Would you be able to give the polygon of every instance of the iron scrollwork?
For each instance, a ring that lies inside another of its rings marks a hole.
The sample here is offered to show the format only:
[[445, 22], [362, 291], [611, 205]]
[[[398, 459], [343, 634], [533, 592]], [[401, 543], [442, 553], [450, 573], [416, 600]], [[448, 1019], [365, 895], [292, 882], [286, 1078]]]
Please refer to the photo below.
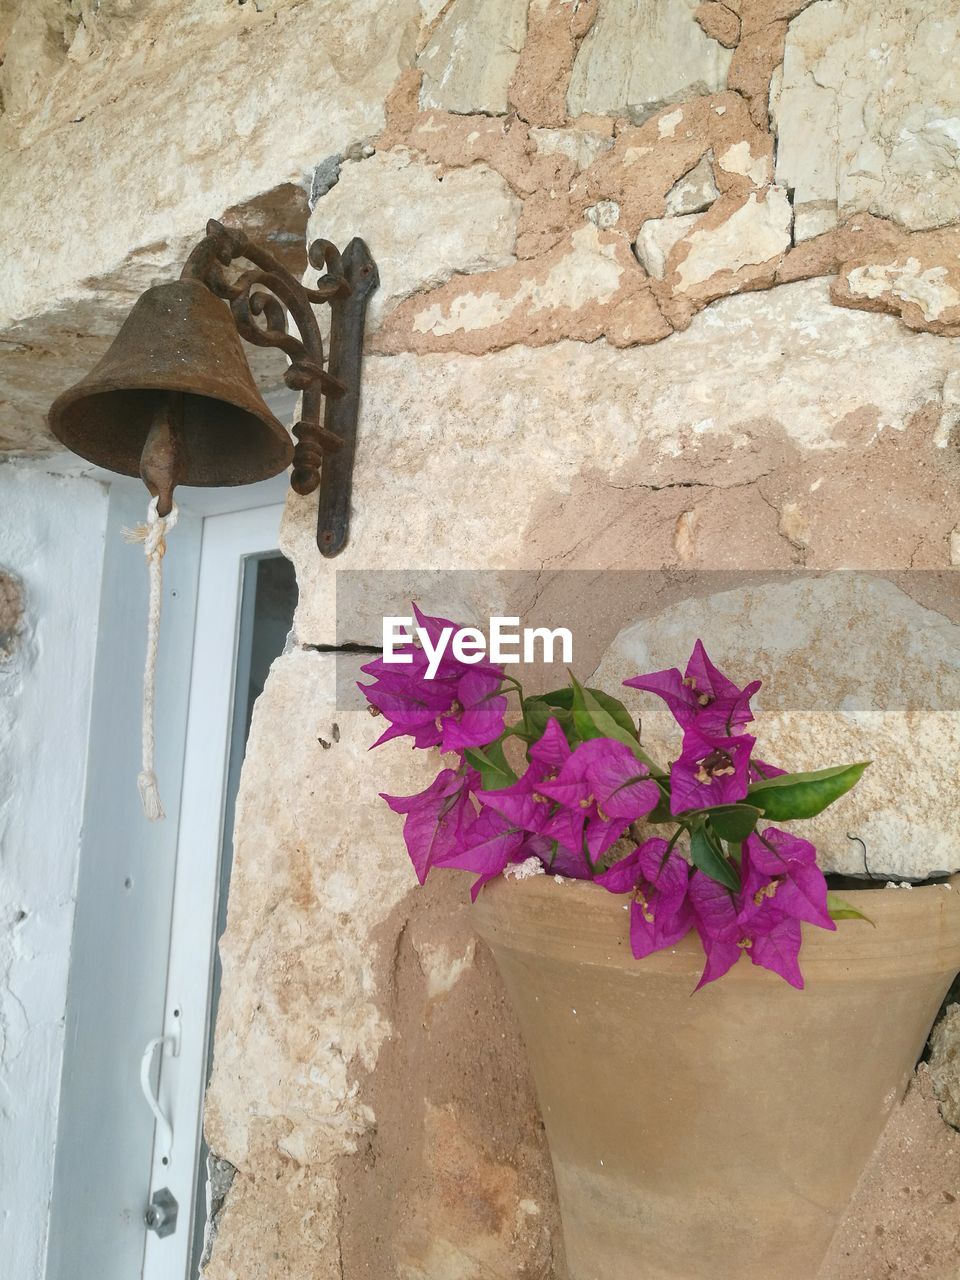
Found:
[[[238, 333], [251, 344], [281, 349], [291, 361], [283, 377], [287, 386], [302, 393], [301, 418], [292, 428], [296, 442], [291, 482], [294, 491], [305, 496], [320, 487], [317, 540], [320, 553], [331, 558], [346, 544], [359, 403], [359, 386], [365, 313], [369, 297], [379, 285], [378, 270], [363, 240], [354, 237], [342, 255], [331, 242], [320, 238], [309, 244], [308, 261], [321, 274], [312, 288], [301, 283], [271, 252], [238, 230], [210, 219], [205, 235], [187, 259], [180, 278], [198, 280], [229, 305]], [[329, 358], [325, 358], [322, 334], [313, 305], [329, 304], [331, 311]], [[239, 261], [252, 265], [231, 278], [227, 270]], [[288, 330], [288, 315], [294, 320], [299, 337]]]

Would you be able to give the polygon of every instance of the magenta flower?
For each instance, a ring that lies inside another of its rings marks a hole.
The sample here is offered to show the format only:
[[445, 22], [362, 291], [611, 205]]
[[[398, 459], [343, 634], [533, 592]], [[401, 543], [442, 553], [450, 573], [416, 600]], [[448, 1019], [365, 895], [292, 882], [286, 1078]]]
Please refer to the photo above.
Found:
[[427, 681], [418, 666], [425, 671], [426, 660], [410, 667], [396, 667], [379, 658], [361, 668], [364, 673], [378, 676], [372, 685], [357, 684], [370, 704], [389, 721], [388, 727], [372, 745], [378, 746], [396, 737], [411, 736], [415, 747], [426, 748], [440, 745], [442, 736], [440, 717], [451, 710], [457, 698], [457, 686], [449, 681]]
[[695, 922], [706, 956], [706, 964], [696, 990], [724, 975], [746, 951], [753, 964], [770, 969], [798, 989], [804, 987], [798, 959], [802, 939], [799, 921], [783, 911], [766, 896], [754, 889], [742, 891], [737, 895], [699, 870], [691, 877], [689, 894]]
[[756, 739], [746, 734], [723, 738], [711, 738], [704, 735], [695, 727], [685, 731], [681, 755], [671, 766], [671, 813], [680, 814], [692, 809], [698, 809], [739, 802], [746, 796], [749, 784], [748, 772], [751, 752]]
[[556, 839], [570, 850], [579, 850], [584, 842], [592, 860], [596, 862], [616, 841], [629, 823], [649, 813], [660, 800], [660, 787], [650, 778], [648, 766], [638, 761], [626, 745], [614, 739], [596, 738], [579, 744], [562, 765], [555, 781], [538, 783], [538, 792], [556, 802], [556, 808], [542, 829], [544, 835]]
[[528, 834], [495, 810], [485, 807], [463, 831], [457, 847], [436, 860], [434, 865], [478, 873], [478, 878], [471, 888], [471, 897], [474, 901], [484, 884], [501, 873], [509, 863], [521, 861], [546, 844], [531, 847]]
[[[445, 751], [489, 744], [502, 734], [507, 703], [506, 698], [498, 695], [504, 676], [502, 669], [486, 661], [475, 664], [462, 663], [447, 646], [433, 679], [427, 677], [428, 657], [422, 648], [410, 646], [407, 663], [387, 662], [382, 656], [361, 667], [364, 673], [376, 677], [373, 684], [357, 684], [370, 704], [391, 723], [373, 745], [377, 746], [396, 737], [410, 736], [416, 748], [440, 747]], [[434, 646], [438, 645], [443, 631], [456, 632], [459, 628], [448, 620], [425, 615], [414, 605], [417, 621]]]
[[743, 894], [747, 897], [752, 895], [758, 906], [760, 894], [785, 914], [798, 920], [804, 920], [828, 930], [835, 930], [836, 924], [830, 917], [827, 906], [827, 882], [816, 862], [816, 850], [812, 844], [788, 832], [769, 827], [762, 832], [752, 834], [743, 845]]
[[693, 912], [687, 897], [691, 868], [682, 856], [669, 848], [668, 842], [659, 838], [650, 838], [596, 879], [596, 883], [613, 893], [631, 893], [630, 914], [630, 938], [633, 955], [638, 959], [678, 942], [693, 926]]
[[683, 676], [674, 668], [634, 677], [624, 681], [625, 685], [654, 693], [665, 701], [677, 721], [685, 730], [694, 727], [707, 736], [729, 736], [739, 727], [754, 719], [748, 702], [762, 685], [758, 679], [741, 690], [712, 664], [702, 643], [698, 638]]
[[456, 696], [448, 711], [440, 717], [442, 751], [460, 750], [490, 744], [503, 733], [508, 699], [499, 693], [502, 677], [471, 670], [458, 681], [456, 688]]
[[475, 819], [475, 811], [470, 798], [479, 781], [479, 775], [471, 770], [464, 773], [444, 768], [425, 791], [411, 796], [400, 797], [379, 793], [393, 811], [406, 815], [403, 832], [408, 852], [420, 883], [424, 883], [430, 868], [448, 855], [461, 848], [464, 836]]
[[538, 792], [540, 782], [555, 780], [564, 762], [569, 758], [571, 751], [561, 727], [554, 718], [548, 722], [542, 737], [529, 748], [530, 762], [527, 769], [516, 782], [505, 788], [479, 791], [477, 797], [483, 805], [490, 806], [518, 827], [532, 833], [541, 833], [551, 811], [551, 801]]

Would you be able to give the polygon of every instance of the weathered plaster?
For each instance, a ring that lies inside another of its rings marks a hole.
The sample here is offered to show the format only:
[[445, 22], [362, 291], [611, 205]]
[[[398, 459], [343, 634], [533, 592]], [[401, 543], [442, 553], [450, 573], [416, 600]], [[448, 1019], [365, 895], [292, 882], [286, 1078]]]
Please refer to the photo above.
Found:
[[393, 314], [374, 346], [377, 351], [460, 351], [477, 355], [519, 342], [536, 347], [570, 337], [588, 342], [604, 335], [614, 347], [656, 342], [670, 332], [624, 235], [599, 229], [588, 221], [565, 241], [536, 260], [477, 276], [467, 284], [463, 279], [410, 300]]
[[[401, 746], [381, 752], [377, 786], [370, 785], [368, 749], [380, 730], [367, 713], [336, 708], [334, 656], [298, 651], [278, 659], [256, 708], [238, 805], [230, 917], [222, 948], [224, 971], [215, 1068], [207, 1104], [206, 1129], [210, 1146], [238, 1168], [205, 1275], [213, 1280], [255, 1275], [342, 1280], [344, 1259], [355, 1274], [445, 1277], [473, 1274], [480, 1261], [499, 1275], [519, 1256], [545, 1260], [533, 1274], [547, 1278], [553, 1217], [551, 1176], [513, 1021], [492, 978], [489, 957], [474, 957], [459, 876], [421, 896], [401, 842], [383, 814], [378, 788], [401, 794], [417, 788], [424, 763]], [[511, 1038], [502, 1055], [488, 1054], [492, 1026]], [[292, 754], [302, 761], [310, 781], [285, 766]], [[258, 779], [265, 768], [275, 777], [266, 794]], [[464, 1186], [469, 1188], [462, 1209], [451, 1211]]]
[[91, 480], [50, 476], [37, 466], [8, 463], [0, 466], [0, 697], [0, 1097], [0, 1145], [5, 1153], [0, 1228], [0, 1254], [11, 1277], [43, 1276], [59, 1102], [64, 1023], [85, 777], [85, 760], [97, 625], [106, 497], [102, 486]]

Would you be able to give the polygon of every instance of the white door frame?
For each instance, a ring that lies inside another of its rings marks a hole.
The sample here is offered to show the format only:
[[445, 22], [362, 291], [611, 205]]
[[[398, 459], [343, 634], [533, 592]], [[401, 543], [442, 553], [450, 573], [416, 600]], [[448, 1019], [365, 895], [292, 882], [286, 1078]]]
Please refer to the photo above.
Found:
[[166, 1238], [147, 1233], [142, 1280], [180, 1280], [188, 1274], [198, 1179], [204, 1175], [195, 1162], [200, 1143], [210, 1021], [215, 944], [229, 759], [235, 722], [234, 690], [247, 688], [247, 677], [238, 668], [238, 658], [249, 669], [249, 652], [238, 654], [242, 606], [252, 613], [253, 593], [243, 591], [244, 561], [276, 550], [282, 507], [271, 506], [205, 518], [203, 525], [196, 619], [179, 820], [179, 834], [166, 1005], [162, 1031], [172, 1039], [160, 1062], [158, 1097], [162, 1111], [173, 1119], [173, 1145], [166, 1151], [155, 1133], [152, 1167], [153, 1188], [168, 1187], [180, 1205], [177, 1231]]
[[[138, 481], [115, 480], [111, 485], [73, 942], [68, 985], [64, 1051], [46, 1280], [134, 1280], [145, 1266], [145, 1211], [153, 1192], [179, 1174], [186, 1147], [198, 1134], [205, 1052], [194, 1070], [188, 1036], [195, 1036], [200, 987], [209, 987], [215, 906], [195, 904], [193, 919], [181, 892], [188, 852], [177, 858], [181, 830], [192, 851], [193, 872], [209, 879], [218, 864], [226, 767], [226, 743], [229, 733], [240, 587], [239, 560], [215, 590], [222, 614], [206, 600], [212, 568], [205, 578], [200, 564], [206, 525], [222, 519], [257, 530], [248, 554], [276, 547], [279, 508], [288, 484], [283, 474], [271, 481], [232, 490], [177, 490], [180, 517], [164, 561], [164, 593], [157, 679], [157, 773], [168, 818], [152, 824], [142, 814], [137, 788], [147, 589], [142, 551], [123, 542], [122, 530], [143, 520], [146, 494]], [[166, 980], [172, 930], [208, 926], [211, 955], [201, 958], [189, 984], [179, 970], [169, 988], [173, 1002], [182, 1001], [183, 1046], [176, 1072], [164, 1062], [160, 1082], [160, 1105], [196, 1094], [192, 1112], [174, 1127], [174, 1150], [159, 1182], [153, 1158], [154, 1120], [139, 1090], [140, 1057], [147, 1041], [168, 1031], [173, 1013]], [[172, 1248], [158, 1271], [150, 1249], [150, 1280], [184, 1280], [194, 1196], [177, 1196], [181, 1210], [176, 1232], [156, 1244], [182, 1243], [184, 1267], [178, 1271]], [[193, 780], [198, 748], [186, 759], [191, 702], [198, 716], [212, 718], [202, 794]], [[192, 677], [195, 655], [211, 671], [207, 630], [221, 637], [212, 689], [201, 692]]]

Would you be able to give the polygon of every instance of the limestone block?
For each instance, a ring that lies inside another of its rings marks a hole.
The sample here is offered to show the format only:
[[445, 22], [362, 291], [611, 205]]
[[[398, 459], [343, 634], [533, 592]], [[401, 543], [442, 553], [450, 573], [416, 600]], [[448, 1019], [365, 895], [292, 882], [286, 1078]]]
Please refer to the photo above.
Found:
[[[211, 1148], [243, 1170], [263, 1151], [278, 1149], [301, 1163], [316, 1162], [351, 1147], [371, 1119], [349, 1077], [352, 1060], [372, 1065], [387, 1028], [372, 996], [368, 936], [410, 888], [412, 872], [392, 841], [375, 805], [356, 806], [352, 797], [350, 822], [317, 817], [313, 801], [367, 758], [365, 752], [377, 734], [374, 722], [362, 712], [337, 715], [333, 659], [298, 651], [278, 660], [255, 710], [238, 801], [229, 927], [221, 947], [225, 982], [218, 1023], [218, 1046], [206, 1120]], [[380, 790], [415, 790], [418, 776], [411, 754], [379, 762]], [[321, 749], [317, 737], [332, 741], [331, 724], [339, 724], [339, 739], [330, 750]], [[329, 920], [329, 932], [316, 929], [317, 920]]]
[[940, 1110], [944, 1120], [955, 1128], [960, 1129], [960, 1004], [950, 1004], [932, 1033], [930, 1044], [931, 1053], [929, 1067], [932, 1085], [940, 1105]]
[[696, 95], [713, 93], [724, 86], [731, 53], [706, 35], [695, 19], [697, 0], [606, 0], [574, 63], [568, 98], [568, 110], [573, 117], [584, 113], [624, 115], [639, 123], [665, 105]]
[[[401, 147], [342, 167], [339, 182], [316, 204], [307, 229], [308, 240], [322, 236], [343, 248], [354, 235], [363, 235], [377, 263], [381, 282], [368, 307], [368, 328], [371, 332], [398, 303], [413, 293], [443, 284], [451, 275], [488, 270], [512, 264], [520, 202], [499, 174], [481, 164], [444, 173], [437, 165], [424, 165]], [[318, 274], [311, 271], [306, 278], [309, 284]]]
[[695, 311], [721, 297], [741, 290], [766, 288], [773, 284], [791, 243], [792, 210], [787, 194], [782, 188], [771, 186], [759, 191], [751, 190], [745, 195], [724, 194], [703, 215], [697, 215], [690, 229], [670, 249], [663, 272], [663, 283], [655, 289], [663, 313], [675, 329], [685, 328]]
[[437, 108], [462, 114], [477, 113], [503, 114], [507, 109], [507, 90], [518, 64], [526, 30], [527, 0], [454, 0], [417, 59], [423, 75], [420, 103], [423, 108]]
[[791, 206], [783, 188], [771, 187], [759, 196], [752, 192], [715, 225], [709, 214], [678, 244], [672, 255], [678, 279], [677, 291], [686, 294], [696, 293], [705, 287], [712, 290], [713, 278], [728, 274], [737, 275], [752, 268], [763, 268], [778, 261], [790, 244]]
[[290, 497], [282, 534], [284, 548], [296, 564], [301, 589], [296, 632], [303, 643], [379, 642], [379, 620], [367, 634], [336, 635], [333, 584], [341, 571], [378, 569], [639, 568], [678, 564], [674, 526], [684, 510], [699, 510], [692, 562], [702, 567], [791, 566], [798, 552], [778, 531], [781, 503], [797, 502], [810, 531], [807, 564], [823, 566], [947, 566], [950, 531], [960, 524], [960, 497], [951, 478], [953, 459], [936, 441], [944, 379], [960, 362], [960, 340], [917, 334], [906, 344], [898, 319], [834, 307], [824, 281], [808, 281], [765, 292], [728, 297], [696, 316], [688, 329], [652, 346], [616, 350], [605, 343], [560, 342], [534, 350], [519, 344], [480, 359], [469, 355], [369, 356], [365, 362], [350, 542], [337, 561], [324, 561], [316, 549], [316, 498]]
[[689, 172], [679, 179], [667, 195], [665, 213], [669, 216], [684, 215], [701, 212], [710, 206], [720, 193], [714, 179], [712, 163], [712, 153], [708, 152]]
[[39, 104], [49, 84], [65, 60], [73, 23], [56, 0], [37, 0], [32, 4], [20, 4], [15, 13], [0, 15], [0, 23], [4, 28], [0, 54], [0, 110], [12, 114], [27, 112]]
[[657, 279], [662, 279], [665, 273], [667, 259], [676, 244], [690, 232], [699, 220], [698, 214], [693, 213], [682, 216], [674, 216], [657, 219], [649, 219], [642, 225], [636, 239], [636, 254], [650, 276]]
[[826, 0], [808, 6], [791, 24], [787, 35], [781, 83], [771, 93], [771, 108], [778, 135], [777, 181], [796, 190], [796, 205], [804, 233], [808, 233], [807, 213], [817, 213], [817, 230], [828, 229], [830, 207], [836, 203], [841, 218], [862, 210], [889, 217], [912, 229], [942, 226], [960, 218], [960, 188], [956, 180], [960, 143], [960, 75], [953, 53], [960, 39], [960, 15], [953, 0], [908, 5], [870, 0]]
[[[815, 843], [825, 870], [915, 880], [960, 869], [960, 800], [953, 782], [960, 767], [960, 627], [934, 607], [923, 607], [893, 583], [857, 573], [840, 572], [823, 578], [807, 577], [730, 589], [679, 603], [624, 630], [615, 640], [598, 671], [599, 686], [614, 693], [628, 675], [682, 664], [699, 636], [716, 664], [740, 684], [761, 677], [765, 684], [754, 702], [758, 756], [786, 769], [805, 770], [862, 760], [873, 761], [856, 789], [814, 820], [788, 825]], [[655, 758], [673, 759], [678, 741], [672, 719], [657, 699], [644, 695], [640, 703], [626, 699], [643, 717], [645, 738], [656, 745]], [[960, 597], [960, 579], [949, 573], [940, 580], [939, 607], [955, 613]], [[867, 862], [861, 845], [847, 838], [849, 832], [865, 842]]]
[[[44, 112], [17, 123], [0, 116], [0, 240], [12, 247], [0, 279], [0, 329], [22, 317], [68, 306], [89, 296], [89, 281], [113, 272], [136, 277], [139, 250], [167, 277], [179, 270], [185, 246], [198, 237], [210, 216], [287, 182], [300, 183], [319, 161], [378, 131], [384, 123], [384, 98], [409, 60], [420, 17], [418, 0], [356, 0], [344, 25], [342, 4], [320, 0], [310, 6], [309, 37], [305, 37], [303, 5], [283, 4], [257, 17], [252, 4], [240, 9], [232, 27], [221, 29], [228, 12], [223, 6], [211, 40], [196, 47], [175, 45], [162, 60], [145, 37], [137, 56], [152, 55], [124, 80], [106, 53], [97, 68], [73, 68]], [[70, 235], [64, 235], [59, 202], [50, 195], [63, 189], [65, 173], [72, 184]], [[178, 19], [187, 26], [198, 17], [187, 12]]]
[[620, 207], [615, 201], [602, 201], [595, 205], [588, 207], [584, 212], [588, 221], [592, 223], [601, 230], [609, 230], [618, 224], [620, 217]]

